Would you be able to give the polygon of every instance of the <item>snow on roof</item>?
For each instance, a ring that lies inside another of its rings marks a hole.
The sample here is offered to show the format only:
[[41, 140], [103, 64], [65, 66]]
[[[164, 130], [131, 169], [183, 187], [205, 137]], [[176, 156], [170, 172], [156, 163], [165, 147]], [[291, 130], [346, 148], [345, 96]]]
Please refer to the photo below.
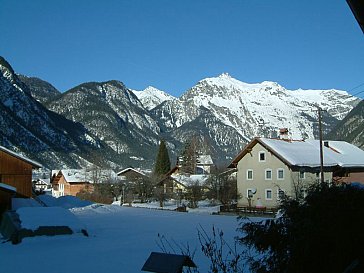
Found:
[[141, 169], [135, 169], [130, 167], [125, 169], [124, 169], [116, 174], [118, 175], [116, 176], [119, 176], [129, 171], [133, 171], [142, 175], [144, 176], [147, 175], [140, 170]]
[[188, 176], [184, 175], [171, 175], [171, 177], [179, 183], [187, 187], [195, 185], [203, 186], [209, 177], [208, 175], [192, 175]]
[[16, 153], [2, 146], [0, 146], [0, 151], [2, 151], [7, 153], [13, 156], [30, 164], [34, 167], [38, 168], [42, 168], [42, 166], [41, 164], [26, 157], [18, 153]]
[[50, 178], [46, 178], [48, 179], [41, 179], [33, 180], [33, 182], [37, 185], [50, 185]]
[[[59, 171], [63, 172], [62, 173], [65, 179], [68, 183], [80, 183], [84, 182], [93, 183], [93, 177], [98, 177], [96, 178], [100, 181], [105, 181], [109, 179], [117, 179], [117, 176], [114, 171], [110, 170], [105, 170], [97, 169], [93, 170], [83, 169], [64, 169]], [[58, 172], [56, 172], [52, 171], [52, 174], [58, 174]]]
[[[320, 165], [320, 152], [319, 148], [320, 144], [319, 140], [291, 141], [287, 141], [276, 139], [260, 138], [259, 140], [266, 146], [286, 160], [292, 165], [296, 166], [319, 167]], [[349, 143], [342, 141], [328, 141], [329, 148], [323, 145], [323, 150], [324, 166], [329, 167], [335, 166], [348, 167], [364, 167], [364, 151]]]
[[197, 164], [206, 165], [213, 165], [213, 161], [210, 155], [200, 155], [198, 156], [197, 157]]
[[0, 188], [6, 189], [10, 191], [16, 192], [16, 188], [9, 185], [8, 184], [0, 183]]
[[86, 170], [84, 169], [65, 169], [61, 171], [66, 181], [70, 183], [74, 182], [75, 183], [86, 182], [90, 182], [88, 178], [87, 179]]

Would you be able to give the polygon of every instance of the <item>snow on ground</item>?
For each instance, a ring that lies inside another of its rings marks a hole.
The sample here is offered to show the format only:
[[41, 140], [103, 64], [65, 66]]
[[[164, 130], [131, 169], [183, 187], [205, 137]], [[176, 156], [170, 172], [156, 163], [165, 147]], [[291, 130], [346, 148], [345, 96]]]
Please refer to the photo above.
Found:
[[80, 222], [75, 215], [69, 212], [70, 211], [60, 207], [24, 207], [17, 209], [17, 213], [21, 222], [21, 227], [27, 229], [35, 231], [41, 226], [68, 226], [72, 231], [81, 233], [81, 230], [85, 228]]
[[86, 228], [90, 236], [86, 237], [80, 234], [53, 236], [44, 236], [25, 238], [19, 245], [13, 245], [9, 242], [0, 244], [1, 272], [12, 273], [32, 272], [39, 273], [70, 273], [75, 272], [79, 273], [116, 272], [125, 272], [129, 273], [140, 272], [144, 263], [152, 251], [162, 252], [158, 245], [158, 234], [165, 236], [170, 242], [174, 241], [184, 245], [189, 244], [190, 248], [197, 249], [194, 261], [199, 267], [200, 272], [208, 272], [208, 261], [201, 252], [196, 230], [201, 227], [210, 234], [213, 227], [223, 230], [225, 239], [232, 244], [234, 238], [237, 234], [236, 230], [238, 222], [235, 216], [212, 215], [197, 213], [188, 213], [140, 208], [126, 207], [114, 205], [94, 205], [70, 209]]

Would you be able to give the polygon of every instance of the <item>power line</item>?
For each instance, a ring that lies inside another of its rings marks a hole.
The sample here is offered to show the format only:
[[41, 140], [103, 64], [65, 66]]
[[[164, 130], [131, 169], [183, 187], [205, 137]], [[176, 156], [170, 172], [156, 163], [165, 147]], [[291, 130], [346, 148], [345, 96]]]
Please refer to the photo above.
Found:
[[362, 83], [360, 84], [359, 85], [355, 87], [350, 89], [350, 90], [347, 91], [350, 92], [364, 85], [364, 83]]
[[356, 93], [352, 94], [352, 96], [356, 96], [364, 92], [364, 90], [362, 90]]

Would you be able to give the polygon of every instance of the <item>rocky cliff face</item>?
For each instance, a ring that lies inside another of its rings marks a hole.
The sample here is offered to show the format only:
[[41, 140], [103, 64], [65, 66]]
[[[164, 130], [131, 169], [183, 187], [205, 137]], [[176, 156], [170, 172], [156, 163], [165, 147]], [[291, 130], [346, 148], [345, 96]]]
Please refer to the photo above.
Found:
[[44, 104], [52, 100], [61, 94], [56, 88], [49, 83], [38, 78], [34, 77], [28, 77], [23, 75], [17, 74], [18, 78], [26, 85], [27, 89], [29, 89], [32, 96], [34, 98], [41, 103]]
[[352, 143], [361, 148], [364, 149], [364, 101], [362, 101], [341, 121], [340, 121], [332, 131], [326, 135], [327, 139], [339, 140], [343, 140]]
[[87, 129], [104, 142], [116, 153], [125, 160], [137, 157], [149, 161], [153, 161], [155, 156], [154, 153], [158, 145], [160, 129], [158, 125], [134, 94], [119, 81], [110, 81], [101, 83], [88, 83], [82, 84], [64, 93], [46, 106], [51, 110], [73, 121], [84, 125]]
[[50, 111], [32, 97], [30, 89], [24, 84], [14, 72], [10, 65], [2, 58], [0, 59], [0, 144], [6, 147], [21, 153], [43, 164], [44, 166], [48, 168], [73, 166], [77, 167], [84, 165], [88, 162], [95, 162], [89, 155], [99, 153], [103, 145], [97, 138], [82, 125], [68, 120], [62, 116]]

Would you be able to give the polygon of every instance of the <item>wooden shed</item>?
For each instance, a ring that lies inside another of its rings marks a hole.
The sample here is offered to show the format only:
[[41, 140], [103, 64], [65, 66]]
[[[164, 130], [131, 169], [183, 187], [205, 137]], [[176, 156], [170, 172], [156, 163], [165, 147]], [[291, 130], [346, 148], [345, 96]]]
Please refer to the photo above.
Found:
[[8, 149], [4, 147], [0, 146], [0, 183], [6, 184], [15, 188], [17, 195], [30, 198], [32, 195], [32, 170], [37, 169], [42, 167], [42, 165]]

